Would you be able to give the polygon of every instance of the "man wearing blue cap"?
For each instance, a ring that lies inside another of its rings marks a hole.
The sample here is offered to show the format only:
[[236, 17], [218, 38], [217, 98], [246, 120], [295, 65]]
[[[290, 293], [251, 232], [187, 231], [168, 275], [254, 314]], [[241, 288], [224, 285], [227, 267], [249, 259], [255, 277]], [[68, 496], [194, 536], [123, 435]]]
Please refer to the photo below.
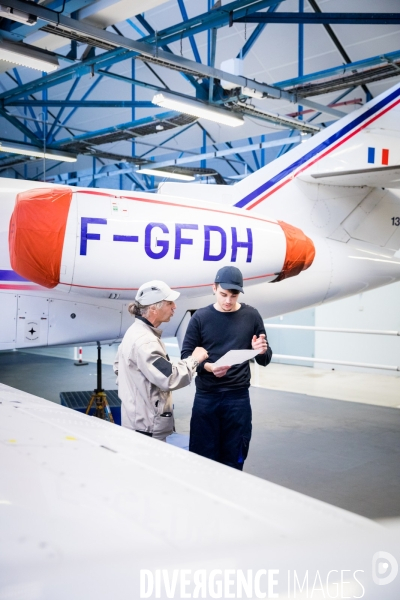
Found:
[[190, 439], [189, 450], [237, 469], [241, 471], [248, 452], [252, 428], [249, 392], [250, 380], [250, 367], [248, 361], [238, 365], [217, 366], [215, 362], [230, 350], [250, 349], [259, 350], [256, 360], [259, 365], [266, 366], [271, 362], [272, 350], [268, 345], [263, 321], [258, 311], [251, 306], [238, 302], [239, 295], [243, 290], [243, 278], [240, 270], [232, 265], [220, 269], [217, 273], [213, 290], [216, 297], [215, 304], [197, 310], [191, 319], [182, 345], [182, 359], [190, 356], [194, 349], [199, 346], [207, 349], [208, 358], [197, 366], [196, 391], [190, 426]]

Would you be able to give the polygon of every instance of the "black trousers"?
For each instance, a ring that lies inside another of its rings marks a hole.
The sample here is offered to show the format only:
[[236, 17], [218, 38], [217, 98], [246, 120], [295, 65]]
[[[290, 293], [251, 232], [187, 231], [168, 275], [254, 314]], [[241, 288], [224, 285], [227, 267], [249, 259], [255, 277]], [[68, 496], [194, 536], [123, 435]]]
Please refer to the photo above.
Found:
[[219, 392], [207, 392], [196, 390], [190, 425], [190, 437], [189, 450], [202, 456], [241, 470], [248, 453], [252, 429], [252, 416], [249, 394], [247, 387], [234, 390]]

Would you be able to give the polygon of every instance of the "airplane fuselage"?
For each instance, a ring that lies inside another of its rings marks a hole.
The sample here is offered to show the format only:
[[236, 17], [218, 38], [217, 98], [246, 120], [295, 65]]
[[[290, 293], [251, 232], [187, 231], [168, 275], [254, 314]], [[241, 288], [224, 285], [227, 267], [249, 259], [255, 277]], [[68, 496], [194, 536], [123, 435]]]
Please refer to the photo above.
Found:
[[[346, 296], [400, 279], [400, 261], [394, 257], [379, 258], [377, 248], [363, 242], [345, 244], [313, 234], [312, 240], [303, 234], [308, 252], [312, 254], [308, 269], [303, 256], [303, 272], [276, 282], [284, 268], [288, 244], [287, 233], [275, 219], [214, 203], [196, 202], [159, 195], [128, 193], [110, 190], [85, 190], [56, 187], [72, 195], [65, 223], [65, 235], [60, 247], [50, 246], [56, 241], [43, 230], [43, 220], [37, 211], [25, 214], [23, 222], [13, 221], [22, 234], [23, 250], [14, 248], [17, 254], [18, 269], [12, 267], [9, 248], [9, 228], [18, 194], [33, 189], [32, 210], [39, 190], [49, 193], [55, 187], [41, 183], [3, 179], [0, 192], [1, 228], [0, 239], [1, 349], [90, 342], [98, 340], [119, 340], [133, 320], [126, 307], [143, 281], [154, 278], [164, 279], [181, 293], [174, 319], [164, 327], [165, 335], [175, 335], [186, 313], [212, 302], [211, 286], [217, 269], [226, 264], [236, 265], [242, 270], [245, 280], [244, 302], [256, 306], [265, 318]], [[54, 256], [57, 251], [60, 258], [54, 280]], [[294, 233], [301, 237], [302, 232], [293, 226]], [[50, 228], [54, 220], [49, 218]]]

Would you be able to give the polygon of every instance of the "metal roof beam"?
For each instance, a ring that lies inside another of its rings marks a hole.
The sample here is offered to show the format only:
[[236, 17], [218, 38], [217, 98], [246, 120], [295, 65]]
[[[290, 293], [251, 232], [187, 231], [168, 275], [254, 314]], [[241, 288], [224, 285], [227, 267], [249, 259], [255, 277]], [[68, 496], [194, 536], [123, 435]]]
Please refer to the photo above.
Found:
[[398, 77], [399, 71], [391, 65], [383, 65], [359, 72], [352, 73], [342, 77], [338, 77], [328, 80], [324, 80], [302, 85], [287, 91], [295, 91], [300, 97], [309, 97], [334, 92], [352, 87], [383, 80], [394, 77]]
[[158, 168], [181, 165], [197, 162], [203, 160], [218, 159], [222, 159], [228, 156], [240, 153], [254, 152], [261, 149], [282, 146], [288, 143], [298, 143], [305, 138], [304, 136], [296, 135], [294, 136], [263, 142], [237, 147], [230, 147], [227, 149], [218, 150], [213, 152], [207, 152], [174, 159], [155, 161], [151, 164], [151, 168]]
[[[256, 167], [257, 170], [261, 169], [260, 168], [260, 163], [259, 163], [256, 150], [252, 150], [252, 153], [253, 157]], [[248, 140], [250, 145], [253, 145], [253, 141], [251, 137], [249, 137]]]
[[[332, 104], [336, 105], [341, 100], [356, 89], [356, 87], [351, 87], [346, 90], [336, 97], [332, 103]], [[314, 120], [320, 116], [322, 114], [317, 112], [309, 118], [307, 120], [308, 124]], [[348, 103], [346, 102], [341, 103], [345, 105]], [[350, 100], [349, 102], [354, 102], [354, 100]], [[362, 105], [361, 101], [360, 104]]]
[[[56, 127], [60, 122], [61, 117], [65, 109], [63, 105], [60, 109], [55, 117], [53, 122], [47, 135], [47, 142], [51, 143], [54, 138], [53, 134]], [[80, 80], [80, 77], [77, 77], [73, 83], [69, 91], [65, 100], [68, 101], [71, 97], [75, 90]], [[60, 127], [58, 127], [57, 131], [60, 131]]]
[[155, 91], [160, 92], [166, 91], [166, 89], [156, 85], [138, 80], [129, 78], [121, 75], [100, 69], [95, 68], [95, 72], [105, 76], [127, 84], [131, 86], [138, 86], [147, 88]]
[[144, 191], [146, 191], [146, 189], [142, 182], [141, 183], [140, 178], [138, 178], [133, 174], [131, 169], [131, 173], [129, 173], [127, 169], [125, 173], [125, 170], [122, 166], [117, 164], [116, 167], [122, 172], [117, 174], [121, 175], [125, 174], [133, 183]]
[[[12, 116], [21, 118], [25, 124], [26, 120], [31, 120], [35, 125], [37, 132], [38, 136], [42, 137], [39, 125], [38, 126], [39, 122], [43, 122], [36, 118], [33, 112], [33, 118], [26, 117], [26, 114], [14, 115]], [[5, 74], [12, 79], [15, 83], [22, 84], [17, 73], [15, 78], [8, 72]], [[47, 112], [54, 120], [57, 117], [50, 111]], [[34, 95], [30, 93], [29, 97], [34, 100], [36, 99]], [[71, 130], [67, 129], [68, 133], [73, 134]], [[5, 87], [1, 84], [1, 88], [5, 91]], [[76, 82], [80, 80], [77, 78]], [[67, 95], [67, 100], [69, 97]]]
[[[293, 143], [285, 146], [281, 148], [276, 158], [278, 158], [283, 154], [284, 154], [290, 150], [292, 149]], [[354, 87], [347, 90], [343, 93], [338, 96], [333, 102], [334, 103], [338, 102], [340, 100], [355, 89]], [[309, 118], [308, 118], [306, 122], [309, 123], [320, 116], [321, 113], [317, 112]], [[293, 135], [294, 131], [293, 132], [292, 130], [291, 135]]]
[[[254, 171], [254, 169], [252, 169], [247, 161], [238, 153], [238, 149], [234, 148], [233, 147], [231, 142], [225, 142], [226, 146], [230, 149], [234, 150], [234, 156], [236, 156], [238, 160], [244, 164], [246, 169], [248, 169], [252, 174]], [[225, 155], [222, 157], [225, 161]], [[225, 154], [228, 154], [226, 151], [225, 150]]]
[[[196, 42], [193, 35], [189, 35], [189, 40], [192, 50], [196, 62], [200, 63], [202, 62], [199, 53]], [[189, 20], [184, 2], [183, 0], [176, 0], [178, 1], [178, 5], [184, 22], [188, 22]]]
[[2, 116], [6, 119], [24, 135], [37, 145], [39, 145], [42, 143], [36, 135], [29, 129], [24, 125], [14, 116], [7, 113], [7, 111], [0, 107], [0, 116]]
[[[113, 126], [100, 130], [90, 132], [75, 136], [72, 138], [65, 138], [57, 141], [54, 145], [54, 147], [60, 147], [79, 142], [84, 141], [90, 142], [91, 138], [103, 137], [109, 134], [121, 131], [129, 130], [133, 128], [153, 123], [155, 121], [160, 121], [171, 119], [171, 118], [180, 114], [174, 111], [168, 111], [170, 112], [161, 113], [153, 116], [148, 116], [140, 119]], [[136, 135], [132, 132], [132, 139]]]
[[264, 29], [266, 25], [266, 23], [261, 23], [257, 25], [257, 26], [253, 31], [251, 35], [237, 55], [236, 58], [241, 59], [245, 58], [245, 57], [248, 53]]
[[[41, 137], [42, 133], [40, 127], [37, 121], [36, 120], [36, 115], [32, 108], [30, 106], [29, 111], [29, 112], [32, 118], [35, 119], [34, 126], [36, 130], [36, 135]], [[13, 68], [13, 73], [18, 84], [18, 85], [22, 85], [22, 81], [17, 68]]]
[[[171, 140], [177, 137], [186, 131], [194, 125], [197, 123], [195, 122], [194, 122], [176, 132], [172, 135], [161, 142], [157, 145], [153, 145], [152, 144], [151, 149], [140, 155], [140, 158], [144, 158], [146, 155], [151, 153], [155, 150], [164, 147], [173, 151], [176, 151], [176, 149], [165, 147], [165, 144], [169, 142]], [[138, 139], [134, 141], [139, 144], [143, 144], [143, 140]], [[144, 144], [147, 145], [151, 145], [149, 144]]]
[[[39, 22], [33, 25], [27, 25], [11, 21], [3, 21], [2, 26], [2, 33], [5, 32], [5, 37], [20, 40], [37, 31], [44, 25]], [[63, 14], [66, 15], [70, 15], [74, 12], [84, 7], [94, 3], [97, 0], [67, 0]], [[55, 0], [48, 4], [47, 8], [56, 11], [63, 6], [63, 0]]]
[[144, 42], [161, 45], [178, 41], [183, 37], [187, 37], [213, 28], [218, 28], [232, 24], [233, 20], [241, 17], [256, 11], [276, 4], [276, 0], [237, 0], [218, 8], [217, 8], [157, 32], [144, 38]]
[[245, 115], [251, 116], [291, 129], [297, 129], [307, 133], [311, 133], [314, 134], [320, 131], [320, 127], [314, 125], [310, 125], [301, 119], [294, 119], [285, 115], [280, 115], [276, 113], [266, 111], [251, 104], [247, 104], [239, 101], [235, 104], [236, 113], [240, 112]]
[[[22, 11], [28, 10], [39, 18], [58, 26], [58, 22], [63, 28], [82, 33], [87, 37], [91, 37], [94, 41], [99, 40], [115, 45], [118, 50], [113, 51], [120, 60], [122, 58], [118, 55], [122, 47], [137, 54], [143, 60], [159, 64], [165, 67], [199, 76], [230, 81], [241, 87], [250, 87], [259, 91], [269, 98], [281, 99], [298, 104], [296, 93], [288, 93], [267, 84], [255, 81], [242, 76], [238, 76], [169, 53], [142, 41], [135, 41], [78, 21], [55, 13], [45, 7], [21, 0], [2, 0], [3, 4]], [[302, 104], [329, 114], [339, 117], [344, 116], [343, 112], [336, 109], [330, 108], [302, 98]], [[85, 64], [75, 68], [78, 74], [82, 74], [81, 68], [91, 71], [91, 66]], [[63, 70], [68, 72], [68, 78], [73, 76], [74, 71], [70, 72], [68, 68]], [[266, 4], [276, 4], [275, 0], [265, 0]], [[1, 93], [0, 98], [11, 97]], [[110, 53], [106, 52], [103, 57], [108, 58]], [[242, 1], [231, 4], [239, 4], [243, 6]], [[40, 80], [35, 83], [40, 86]], [[63, 71], [59, 71], [60, 77]], [[126, 58], [131, 54], [127, 53]]]
[[[197, 125], [202, 131], [210, 140], [212, 142], [212, 146], [216, 151], [217, 149], [216, 141], [205, 127], [198, 121], [197, 120]], [[224, 160], [237, 175], [239, 175], [239, 171], [236, 168], [232, 163], [236, 161], [224, 158]], [[248, 167], [247, 163], [237, 156], [237, 161], [243, 164], [247, 165], [246, 169]], [[228, 146], [228, 143], [224, 142], [226, 143], [224, 144]]]
[[[328, 24], [324, 24], [324, 28], [327, 33], [335, 46], [347, 64], [352, 62], [349, 56], [330, 25]], [[315, 13], [320, 14], [323, 12], [315, 0], [309, 0], [309, 3]], [[372, 99], [372, 95], [370, 91], [366, 85], [361, 85], [362, 88], [366, 94], [367, 100]]]
[[91, 100], [87, 101], [77, 100], [62, 100], [64, 99], [52, 100], [39, 99], [37, 100], [19, 100], [11, 101], [2, 105], [6, 107], [10, 106], [45, 107], [57, 107], [61, 106], [67, 108], [71, 107], [84, 108], [110, 108], [114, 107], [119, 108], [133, 107], [140, 108], [156, 108], [156, 106], [150, 101], [109, 100], [99, 101]]
[[16, 97], [40, 91], [43, 89], [58, 85], [76, 77], [94, 73], [95, 67], [102, 68], [116, 63], [126, 59], [130, 53], [123, 48], [117, 48], [114, 50], [85, 60], [78, 63], [52, 73], [46, 76], [37, 79], [13, 89], [7, 91], [0, 94], [0, 99]]
[[299, 77], [281, 81], [274, 84], [278, 87], [283, 88], [289, 87], [308, 82], [321, 79], [326, 79], [338, 74], [344, 74], [345, 72], [358, 70], [384, 63], [391, 63], [392, 61], [400, 59], [400, 50], [393, 52], [368, 58], [358, 61], [349, 63], [345, 65], [342, 64], [332, 68], [321, 71], [319, 71]]
[[[267, 23], [259, 23], [255, 29], [254, 29], [249, 38], [244, 45], [240, 51], [237, 55], [237, 59], [242, 59], [246, 57], [246, 56], [257, 40], [264, 29]], [[267, 13], [273, 12], [279, 7], [280, 3], [280, 2], [268, 8]]]
[[[153, 28], [144, 17], [144, 16], [139, 14], [135, 17], [141, 25], [146, 29], [149, 34], [155, 34], [155, 30]], [[196, 89], [201, 87], [193, 76], [188, 74], [182, 73], [182, 76], [190, 82]], [[151, 68], [149, 64], [144, 63], [151, 72], [161, 81], [162, 81], [156, 71]], [[169, 53], [173, 54], [172, 50], [166, 45], [161, 45], [162, 49]], [[142, 36], [143, 40], [146, 36]], [[201, 63], [201, 60], [197, 61]]]
[[[152, 168], [157, 168], [190, 164], [209, 159], [223, 160], [230, 164], [226, 157], [236, 155], [240, 160], [241, 164], [247, 164], [242, 157], [238, 153], [254, 152], [261, 149], [283, 146], [288, 143], [298, 143], [302, 141], [303, 137], [299, 135], [295, 135], [292, 137], [288, 137], [275, 140], [261, 142], [238, 147], [231, 147], [213, 152], [202, 153], [193, 155], [192, 151], [188, 151], [192, 155], [188, 156], [164, 161], [155, 161], [148, 164]], [[102, 175], [110, 177], [118, 174], [127, 174], [129, 173], [133, 175], [137, 172], [137, 168], [133, 167], [123, 168], [120, 163], [115, 165], [119, 170], [118, 172], [112, 171], [102, 174], [96, 174], [95, 179], [99, 179]], [[76, 183], [82, 178], [91, 178], [92, 174], [86, 173], [71, 179], [63, 180], [63, 183]], [[112, 168], [111, 163], [106, 168]]]
[[[77, 110], [77, 108], [73, 108], [67, 116], [63, 121], [61, 125], [57, 128], [53, 135], [54, 139], [58, 134], [61, 129], [62, 126], [66, 126], [64, 125], [70, 120]], [[86, 99], [94, 89], [100, 82], [102, 80], [102, 76], [101, 76], [94, 82], [93, 82], [89, 89], [85, 92], [81, 99], [81, 101], [87, 100]]]
[[338, 13], [324, 13], [288, 12], [281, 12], [272, 14], [264, 12], [259, 14], [258, 12], [238, 17], [234, 17], [233, 22], [238, 23], [244, 22], [249, 23], [264, 23], [287, 24], [330, 24], [335, 25], [339, 24], [360, 25], [396, 25], [400, 24], [400, 13]]

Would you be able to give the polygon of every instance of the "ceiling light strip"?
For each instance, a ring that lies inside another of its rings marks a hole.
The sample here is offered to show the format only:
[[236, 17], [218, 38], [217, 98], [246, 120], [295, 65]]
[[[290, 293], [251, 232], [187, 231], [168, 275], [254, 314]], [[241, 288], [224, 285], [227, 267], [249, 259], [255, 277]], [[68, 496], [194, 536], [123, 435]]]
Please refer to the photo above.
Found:
[[56, 70], [59, 66], [58, 60], [56, 56], [23, 43], [15, 43], [4, 40], [1, 40], [0, 53], [0, 59], [11, 63], [48, 73]]
[[30, 147], [26, 147], [22, 145], [4, 143], [0, 142], [0, 152], [4, 152], [39, 158], [43, 159], [44, 158], [52, 160], [58, 160], [66, 162], [76, 162], [77, 157], [71, 154], [61, 152], [57, 151], [46, 150], [45, 152], [39, 148]]
[[154, 96], [152, 102], [156, 105], [183, 113], [206, 119], [229, 126], [236, 127], [244, 124], [243, 117], [227, 110], [218, 107], [214, 107], [190, 98], [185, 98], [180, 96], [162, 92]]

